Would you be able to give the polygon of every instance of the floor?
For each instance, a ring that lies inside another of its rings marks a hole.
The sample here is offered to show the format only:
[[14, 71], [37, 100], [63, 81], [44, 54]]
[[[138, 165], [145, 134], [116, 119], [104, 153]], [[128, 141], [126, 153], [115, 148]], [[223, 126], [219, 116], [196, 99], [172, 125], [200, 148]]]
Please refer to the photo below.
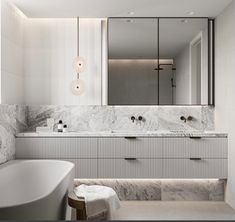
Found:
[[153, 201], [122, 201], [121, 204], [121, 208], [115, 214], [113, 219], [116, 220], [235, 220], [235, 211], [230, 206], [223, 202], [211, 202], [213, 201], [207, 202], [205, 201], [201, 202], [179, 202], [173, 201], [175, 202]]

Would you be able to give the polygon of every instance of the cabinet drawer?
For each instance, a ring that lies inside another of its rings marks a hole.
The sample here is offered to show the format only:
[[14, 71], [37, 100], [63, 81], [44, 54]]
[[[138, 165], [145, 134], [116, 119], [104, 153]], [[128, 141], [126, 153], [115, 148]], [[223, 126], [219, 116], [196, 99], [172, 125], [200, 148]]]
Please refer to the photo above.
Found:
[[98, 150], [97, 145], [97, 138], [16, 138], [16, 158], [20, 159], [25, 158], [58, 158], [62, 159], [71, 158], [97, 158], [97, 154]]
[[139, 159], [135, 160], [115, 159], [98, 159], [98, 177], [101, 178], [161, 178], [162, 176], [162, 160], [160, 159]]
[[98, 158], [123, 158], [127, 157], [146, 158], [161, 158], [162, 156], [162, 138], [140, 138], [136, 137], [138, 138], [100, 138], [98, 148], [99, 146]]
[[211, 158], [227, 158], [227, 138], [173, 138], [164, 138], [163, 141], [163, 157], [166, 158], [188, 158], [192, 157]]
[[200, 160], [180, 159], [165, 159], [163, 162], [163, 172], [164, 178], [214, 178], [218, 178], [222, 179], [227, 178], [227, 159], [204, 159]]
[[98, 177], [97, 160], [98, 159], [63, 159], [63, 160], [71, 162], [75, 164], [75, 178], [84, 179], [94, 179]]

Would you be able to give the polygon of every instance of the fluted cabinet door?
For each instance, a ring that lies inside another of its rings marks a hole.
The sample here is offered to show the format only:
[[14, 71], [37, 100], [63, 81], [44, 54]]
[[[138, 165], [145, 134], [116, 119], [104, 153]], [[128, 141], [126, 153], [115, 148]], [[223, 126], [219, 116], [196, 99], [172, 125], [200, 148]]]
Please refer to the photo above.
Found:
[[139, 159], [135, 160], [115, 159], [98, 159], [98, 177], [101, 178], [161, 178], [162, 176], [162, 160], [160, 159]]
[[223, 179], [227, 178], [227, 159], [204, 159], [200, 160], [180, 159], [164, 159], [163, 164], [163, 172], [164, 178], [197, 178], [199, 179], [204, 178], [208, 178], [217, 179], [215, 178]]
[[184, 137], [186, 138], [164, 138], [163, 141], [163, 158], [188, 158], [192, 157], [209, 158], [227, 158], [228, 153], [227, 152], [227, 138], [188, 138]]
[[99, 138], [98, 153], [98, 158], [123, 158], [127, 157], [146, 158], [162, 158], [163, 146], [163, 139], [161, 138], [143, 138], [140, 137], [136, 138]]
[[98, 177], [97, 159], [65, 159], [63, 160], [71, 162], [75, 164], [75, 178], [84, 179], [88, 179], [92, 178], [94, 179]]
[[97, 138], [16, 138], [16, 158], [20, 159], [25, 158], [32, 158], [36, 159], [45, 158], [45, 159], [56, 158], [60, 159], [65, 158], [97, 158], [98, 153], [97, 142]]

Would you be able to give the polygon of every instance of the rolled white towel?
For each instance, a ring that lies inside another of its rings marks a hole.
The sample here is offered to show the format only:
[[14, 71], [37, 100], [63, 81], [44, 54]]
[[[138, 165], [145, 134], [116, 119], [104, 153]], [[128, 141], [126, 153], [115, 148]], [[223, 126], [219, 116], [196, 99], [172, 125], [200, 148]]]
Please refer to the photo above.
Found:
[[116, 193], [112, 188], [104, 186], [96, 185], [92, 185], [88, 186], [83, 184], [75, 188], [74, 191], [77, 196], [77, 197], [86, 199], [85, 200], [86, 212], [88, 218], [93, 217], [103, 212], [107, 212], [107, 220], [111, 220], [113, 216], [113, 213], [120, 208], [120, 201]]

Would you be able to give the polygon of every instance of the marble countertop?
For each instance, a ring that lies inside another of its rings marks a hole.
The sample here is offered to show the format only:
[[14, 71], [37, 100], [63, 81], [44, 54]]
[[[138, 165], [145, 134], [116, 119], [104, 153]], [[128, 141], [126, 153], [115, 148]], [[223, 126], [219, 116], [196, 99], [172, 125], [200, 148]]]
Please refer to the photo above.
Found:
[[45, 132], [41, 133], [35, 132], [26, 132], [20, 133], [16, 135], [17, 138], [28, 137], [227, 137], [228, 135], [229, 134], [213, 131], [203, 131], [205, 132], [199, 131], [131, 131], [127, 132], [121, 131], [97, 131], [91, 132], [93, 131], [85, 132], [87, 131], [82, 131], [80, 132], [69, 132], [65, 133], [51, 132]]

